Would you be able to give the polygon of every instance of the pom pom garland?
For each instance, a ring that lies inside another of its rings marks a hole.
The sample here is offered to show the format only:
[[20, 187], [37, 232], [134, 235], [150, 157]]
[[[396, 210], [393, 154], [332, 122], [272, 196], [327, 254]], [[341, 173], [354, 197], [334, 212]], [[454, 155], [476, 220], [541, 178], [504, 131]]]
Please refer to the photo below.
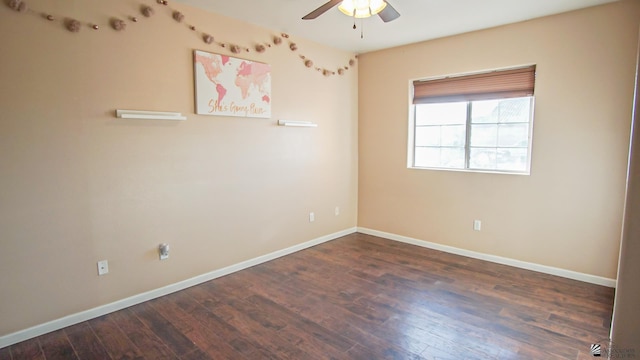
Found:
[[10, 0], [9, 5], [10, 8], [16, 11], [21, 12], [22, 12], [27, 10], [27, 7], [26, 3], [21, 0]]
[[[69, 32], [79, 32], [84, 24], [94, 30], [99, 30], [102, 25], [108, 25], [116, 31], [125, 31], [127, 23], [119, 18], [112, 18], [108, 23], [100, 25], [93, 22], [82, 22], [75, 19], [63, 17], [60, 21]], [[289, 35], [285, 33], [273, 36], [270, 42], [255, 44], [252, 48], [221, 42], [216, 43], [223, 48], [228, 48], [231, 53], [236, 54], [244, 52], [249, 53], [253, 51], [257, 53], [263, 53], [274, 45], [278, 45], [282, 44], [284, 39], [290, 39]], [[299, 56], [306, 68], [313, 68], [325, 76], [329, 76], [338, 74], [343, 75], [350, 67], [354, 67], [356, 63], [357, 55], [348, 61], [349, 66], [338, 67], [335, 71], [319, 67], [314, 67], [314, 62], [310, 59], [303, 55], [299, 54]], [[24, 12], [28, 10], [25, 0], [4, 0], [6, 5], [14, 11]], [[145, 17], [149, 18], [155, 14], [155, 10], [152, 6], [142, 5], [139, 8], [140, 13]], [[175, 9], [169, 8], [171, 16], [177, 22], [182, 23], [186, 15]], [[57, 20], [53, 14], [31, 10], [30, 13], [37, 14], [44, 19], [52, 22]], [[215, 40], [213, 36], [203, 32], [197, 31], [205, 44], [213, 44]], [[298, 46], [294, 41], [287, 40], [289, 49], [294, 52], [298, 50]], [[135, 16], [124, 17], [129, 21], [137, 23], [140, 19]], [[165, 6], [169, 5], [167, 0], [155, 0], [157, 4]], [[196, 33], [196, 26], [188, 24], [184, 26]]]
[[81, 28], [81, 23], [78, 21], [74, 19], [68, 19], [66, 22], [66, 28], [71, 32], [79, 32]]
[[123, 20], [117, 19], [113, 19], [115, 20], [112, 20], [111, 24], [114, 30], [118, 31], [122, 31], [126, 29], [126, 24]]
[[19, 12], [23, 12], [27, 10], [27, 6], [25, 2], [21, 0], [10, 0], [8, 4], [9, 7], [14, 10]]
[[154, 9], [148, 6], [144, 6], [141, 11], [144, 16], [147, 17], [151, 17], [154, 13]]
[[184, 18], [184, 16], [181, 12], [177, 11], [174, 11], [172, 15], [173, 19], [177, 21], [178, 22], [182, 22]]

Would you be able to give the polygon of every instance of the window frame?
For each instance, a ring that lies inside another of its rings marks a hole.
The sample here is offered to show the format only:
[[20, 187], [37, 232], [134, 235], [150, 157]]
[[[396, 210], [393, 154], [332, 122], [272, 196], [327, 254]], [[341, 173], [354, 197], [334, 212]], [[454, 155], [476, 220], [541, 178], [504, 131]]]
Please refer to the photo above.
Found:
[[[470, 153], [472, 148], [470, 144], [472, 120], [471, 118], [472, 102], [481, 100], [473, 100], [459, 101], [467, 103], [467, 112], [465, 122], [465, 140], [464, 149], [465, 153], [464, 168], [433, 167], [415, 166], [417, 121], [416, 120], [416, 107], [423, 104], [414, 104], [414, 85], [416, 81], [426, 81], [434, 79], [440, 79], [444, 78], [441, 76], [432, 78], [423, 78], [409, 81], [409, 99], [408, 103], [409, 109], [407, 159], [407, 168], [411, 169], [422, 170], [450, 171], [461, 172], [483, 173], [517, 175], [530, 175], [533, 155], [532, 149], [533, 141], [535, 98], [535, 94], [528, 96], [522, 96], [517, 98], [521, 98], [530, 97], [530, 102], [528, 128], [527, 156], [526, 169], [522, 171], [514, 170], [486, 169], [470, 167]], [[450, 76], [462, 76], [478, 74], [479, 73], [469, 73], [471, 74], [449, 75]], [[509, 99], [508, 98], [496, 97], [491, 100]], [[451, 101], [442, 101], [436, 103], [453, 102]], [[483, 72], [500, 71], [502, 69]], [[500, 150], [500, 147], [495, 148]]]

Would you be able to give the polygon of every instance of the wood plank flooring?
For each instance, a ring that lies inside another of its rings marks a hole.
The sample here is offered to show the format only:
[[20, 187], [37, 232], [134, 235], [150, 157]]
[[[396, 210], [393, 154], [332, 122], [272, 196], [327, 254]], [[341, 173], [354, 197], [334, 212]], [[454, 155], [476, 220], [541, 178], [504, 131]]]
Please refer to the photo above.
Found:
[[154, 300], [1, 349], [0, 360], [43, 359], [417, 359], [589, 359], [589, 345], [608, 337], [615, 290], [608, 288], [426, 249], [361, 234], [353, 234], [336, 240]]

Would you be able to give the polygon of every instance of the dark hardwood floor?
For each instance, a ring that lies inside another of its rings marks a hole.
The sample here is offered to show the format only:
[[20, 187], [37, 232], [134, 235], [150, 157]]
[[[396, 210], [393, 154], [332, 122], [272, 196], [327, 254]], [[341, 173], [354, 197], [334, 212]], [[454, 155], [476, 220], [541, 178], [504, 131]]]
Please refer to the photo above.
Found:
[[613, 289], [421, 248], [361, 234], [353, 234], [210, 282], [8, 347], [0, 349], [0, 359], [360, 359], [589, 359], [590, 344], [608, 338], [614, 293]]

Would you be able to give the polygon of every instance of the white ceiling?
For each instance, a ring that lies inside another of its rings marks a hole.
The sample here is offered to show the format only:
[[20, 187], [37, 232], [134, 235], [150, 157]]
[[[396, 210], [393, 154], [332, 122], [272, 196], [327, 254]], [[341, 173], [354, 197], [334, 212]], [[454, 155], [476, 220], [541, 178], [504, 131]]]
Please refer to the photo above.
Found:
[[280, 32], [284, 32], [296, 37], [308, 39], [340, 49], [361, 53], [497, 26], [611, 2], [618, 0], [387, 0], [402, 16], [386, 24], [377, 16], [363, 20], [364, 38], [360, 38], [360, 20], [357, 21], [358, 30], [352, 30], [353, 19], [343, 14], [335, 7], [315, 20], [301, 20], [302, 17], [322, 5], [329, 0], [176, 0], [176, 1], [241, 20]]

